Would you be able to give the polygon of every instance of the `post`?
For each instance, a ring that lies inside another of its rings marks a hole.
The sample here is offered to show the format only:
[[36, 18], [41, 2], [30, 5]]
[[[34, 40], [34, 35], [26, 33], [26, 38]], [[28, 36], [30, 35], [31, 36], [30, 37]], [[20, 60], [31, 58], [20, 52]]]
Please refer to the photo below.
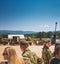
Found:
[[57, 21], [55, 24], [55, 44], [56, 42], [56, 33], [57, 25]]

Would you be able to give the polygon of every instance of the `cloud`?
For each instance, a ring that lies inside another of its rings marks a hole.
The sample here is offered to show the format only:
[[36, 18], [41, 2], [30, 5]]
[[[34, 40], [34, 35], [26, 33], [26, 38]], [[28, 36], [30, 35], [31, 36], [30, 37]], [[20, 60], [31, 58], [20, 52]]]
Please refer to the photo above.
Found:
[[39, 25], [40, 28], [50, 28], [50, 26], [46, 24], [42, 25]]
[[39, 25], [40, 31], [54, 31], [55, 30], [55, 26], [53, 25], [43, 24], [45, 25]]
[[45, 24], [44, 26], [45, 28], [49, 28], [49, 25]]

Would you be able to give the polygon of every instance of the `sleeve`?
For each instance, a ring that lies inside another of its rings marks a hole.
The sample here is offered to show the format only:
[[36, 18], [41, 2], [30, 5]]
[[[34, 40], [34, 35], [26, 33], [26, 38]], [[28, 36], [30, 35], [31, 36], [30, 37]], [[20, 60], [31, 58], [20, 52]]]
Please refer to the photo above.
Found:
[[42, 57], [44, 61], [45, 64], [49, 63], [49, 61], [51, 57], [51, 55], [48, 49], [46, 51], [45, 48], [42, 52]]
[[45, 50], [42, 51], [42, 56], [43, 60], [46, 60], [47, 59], [46, 54], [47, 56], [47, 51]]
[[46, 51], [48, 52], [47, 55], [48, 59], [50, 60], [52, 58], [52, 54], [50, 50]]
[[25, 64], [31, 64], [30, 57], [29, 59], [29, 54], [26, 52], [27, 53], [23, 54], [23, 59]]
[[25, 64], [31, 64], [30, 59], [26, 57], [23, 57], [24, 61]]

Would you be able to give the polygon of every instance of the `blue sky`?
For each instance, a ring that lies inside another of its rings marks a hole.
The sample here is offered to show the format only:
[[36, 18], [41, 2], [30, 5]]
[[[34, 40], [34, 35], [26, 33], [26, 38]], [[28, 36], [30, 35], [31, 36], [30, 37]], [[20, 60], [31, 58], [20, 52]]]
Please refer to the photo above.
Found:
[[0, 30], [17, 30], [32, 31], [38, 31], [36, 32], [41, 31], [51, 31], [55, 30], [55, 22], [59, 23], [57, 25], [57, 30], [60, 30], [60, 0], [0, 0]]

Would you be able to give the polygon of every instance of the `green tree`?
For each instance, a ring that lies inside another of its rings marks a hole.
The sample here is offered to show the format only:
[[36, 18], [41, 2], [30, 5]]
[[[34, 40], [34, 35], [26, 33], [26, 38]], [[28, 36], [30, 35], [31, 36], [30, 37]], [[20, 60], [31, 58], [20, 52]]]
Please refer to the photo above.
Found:
[[8, 38], [8, 34], [0, 34], [0, 38]]
[[53, 32], [47, 32], [47, 38], [51, 38], [51, 37], [53, 34]]

